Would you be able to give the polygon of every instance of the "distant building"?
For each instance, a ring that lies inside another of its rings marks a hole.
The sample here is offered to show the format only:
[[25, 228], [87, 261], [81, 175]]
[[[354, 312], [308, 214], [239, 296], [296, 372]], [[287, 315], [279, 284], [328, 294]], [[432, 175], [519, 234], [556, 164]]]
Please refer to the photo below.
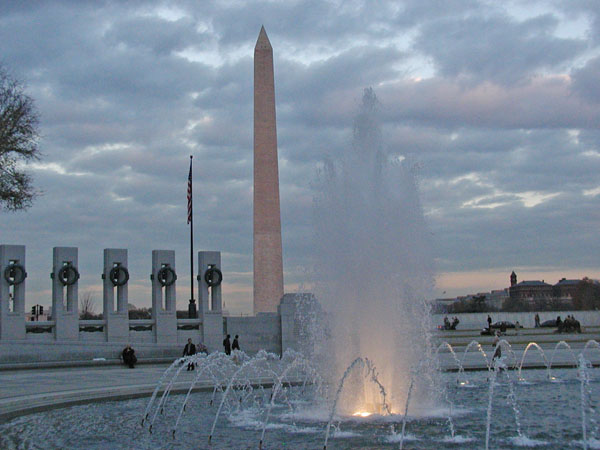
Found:
[[434, 313], [444, 313], [448, 312], [450, 306], [451, 306], [459, 300], [455, 297], [453, 298], [438, 298], [434, 300], [432, 307]]
[[514, 285], [509, 288], [509, 295], [511, 299], [516, 299], [532, 303], [536, 301], [542, 301], [549, 302], [553, 297], [553, 286], [547, 283], [543, 279], [542, 281], [536, 280], [531, 280], [529, 281], [523, 281]]
[[566, 307], [571, 303], [579, 284], [582, 280], [572, 279], [568, 280], [565, 278], [560, 279], [555, 285], [551, 285], [542, 280], [537, 280], [523, 281], [517, 284], [517, 278], [514, 270], [510, 276], [511, 286], [509, 289], [511, 299], [515, 299], [532, 304], [535, 303], [538, 305], [543, 304], [547, 305], [552, 304], [556, 306], [560, 305]]
[[478, 311], [482, 305], [492, 310], [503, 310], [508, 299], [528, 304], [537, 308], [568, 308], [573, 307], [573, 299], [580, 284], [583, 280], [562, 278], [554, 285], [549, 284], [542, 280], [529, 280], [518, 282], [517, 274], [513, 270], [510, 276], [510, 288], [495, 290], [451, 298], [439, 298], [434, 301], [433, 309], [437, 312], [443, 312], [450, 311], [452, 307], [473, 303], [473, 310]]
[[558, 283], [553, 286], [553, 296], [557, 298], [564, 299], [572, 299], [574, 296], [578, 286], [582, 280], [577, 279], [573, 280], [569, 280], [562, 278]]

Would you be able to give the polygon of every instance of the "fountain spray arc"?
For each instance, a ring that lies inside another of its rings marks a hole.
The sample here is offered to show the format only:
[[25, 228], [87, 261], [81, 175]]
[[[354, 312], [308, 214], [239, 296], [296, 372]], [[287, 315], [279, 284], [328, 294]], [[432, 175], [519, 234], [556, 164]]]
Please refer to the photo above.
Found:
[[[329, 318], [331, 335], [321, 350], [335, 358], [331, 379], [336, 381], [356, 357], [367, 357], [376, 366], [394, 411], [401, 411], [408, 393], [411, 369], [433, 360], [430, 339], [432, 326], [429, 314], [430, 306], [426, 300], [431, 296], [433, 284], [433, 261], [429, 245], [430, 236], [426, 228], [413, 169], [401, 155], [384, 150], [381, 131], [377, 119], [379, 103], [371, 88], [365, 90], [359, 110], [354, 122], [352, 147], [342, 154], [330, 156], [319, 170], [314, 204], [315, 226], [315, 292]], [[368, 380], [357, 376], [347, 381], [347, 395], [342, 395], [340, 408], [347, 413], [368, 409], [381, 413], [380, 389]], [[424, 386], [415, 386], [412, 398], [422, 402], [425, 391], [435, 391]], [[421, 380], [433, 383], [434, 370], [426, 370]]]

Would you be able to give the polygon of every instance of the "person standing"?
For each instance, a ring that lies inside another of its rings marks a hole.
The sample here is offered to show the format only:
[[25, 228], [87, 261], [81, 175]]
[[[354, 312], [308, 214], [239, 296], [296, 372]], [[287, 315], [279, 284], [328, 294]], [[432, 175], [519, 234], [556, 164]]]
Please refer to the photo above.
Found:
[[[196, 346], [192, 343], [192, 339], [188, 338], [187, 344], [185, 346], [183, 352], [183, 356], [192, 356], [196, 354]], [[195, 366], [194, 362], [190, 361], [189, 363], [188, 361], [187, 371], [194, 370], [195, 370]]]
[[231, 347], [230, 336], [228, 333], [227, 335], [223, 342], [224, 350], [224, 351], [226, 355], [230, 355], [231, 353]]
[[535, 324], [535, 328], [539, 328], [540, 326], [540, 318], [538, 313], [536, 313], [534, 319]]
[[492, 319], [489, 314], [487, 317], [488, 329], [491, 329], [492, 321]]
[[232, 344], [232, 350], [238, 350], [239, 352], [240, 348], [239, 343], [238, 338], [239, 340], [239, 335], [235, 335], [235, 337]]

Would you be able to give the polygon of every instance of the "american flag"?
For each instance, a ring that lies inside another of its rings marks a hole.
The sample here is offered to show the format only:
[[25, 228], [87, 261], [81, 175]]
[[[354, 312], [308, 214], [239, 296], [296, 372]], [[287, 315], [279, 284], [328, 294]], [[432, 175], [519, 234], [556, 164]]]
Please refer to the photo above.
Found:
[[190, 166], [188, 178], [187, 197], [188, 213], [187, 224], [190, 224], [192, 220], [192, 159], [190, 156]]

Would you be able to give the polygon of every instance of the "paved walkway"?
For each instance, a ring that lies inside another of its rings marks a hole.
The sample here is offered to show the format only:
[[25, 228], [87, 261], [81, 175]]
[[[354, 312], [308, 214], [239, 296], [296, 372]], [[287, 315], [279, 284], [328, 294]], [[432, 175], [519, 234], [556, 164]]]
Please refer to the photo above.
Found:
[[[111, 366], [88, 368], [72, 368], [6, 371], [0, 372], [0, 420], [5, 420], [19, 415], [48, 409], [58, 404], [62, 406], [101, 400], [131, 398], [149, 395], [154, 389], [160, 377], [168, 366], [164, 365], [143, 365], [132, 369], [122, 366]], [[184, 370], [175, 386], [175, 392], [187, 389], [195, 372], [188, 372]], [[200, 383], [198, 390], [211, 388], [207, 383]]]

